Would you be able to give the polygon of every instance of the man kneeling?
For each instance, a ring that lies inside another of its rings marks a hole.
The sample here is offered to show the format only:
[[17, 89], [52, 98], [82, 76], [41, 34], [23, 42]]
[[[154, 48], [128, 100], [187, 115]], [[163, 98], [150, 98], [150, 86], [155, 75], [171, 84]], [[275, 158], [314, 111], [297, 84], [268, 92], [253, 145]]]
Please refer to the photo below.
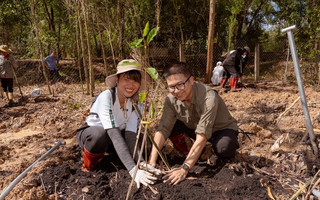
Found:
[[[238, 127], [236, 121], [231, 115], [223, 100], [214, 89], [199, 83], [195, 82], [190, 70], [188, 66], [182, 62], [175, 62], [165, 69], [164, 74], [167, 84], [168, 94], [165, 100], [163, 114], [154, 139], [159, 148], [162, 148], [167, 138], [170, 138], [176, 147], [186, 153], [186, 158], [181, 167], [165, 172], [166, 176], [163, 176], [164, 182], [175, 185], [186, 178], [187, 173], [196, 163], [208, 141], [211, 143], [215, 154], [220, 158], [234, 158], [236, 150], [239, 146], [237, 139], [238, 131]], [[188, 153], [186, 150], [185, 145], [178, 139], [185, 134], [196, 140]], [[158, 155], [155, 147], [153, 145], [150, 157], [150, 164], [155, 167]]]

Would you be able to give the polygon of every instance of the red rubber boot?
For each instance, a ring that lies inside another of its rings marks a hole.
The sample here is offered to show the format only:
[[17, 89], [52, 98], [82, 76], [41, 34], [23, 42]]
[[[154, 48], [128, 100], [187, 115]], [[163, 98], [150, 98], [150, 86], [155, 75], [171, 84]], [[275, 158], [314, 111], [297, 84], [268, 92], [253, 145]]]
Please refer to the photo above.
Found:
[[186, 156], [188, 155], [189, 151], [188, 147], [186, 142], [185, 133], [183, 133], [178, 135], [170, 137], [169, 138], [178, 149]]
[[230, 80], [231, 92], [237, 92], [243, 90], [240, 88], [236, 88], [237, 80], [237, 78], [235, 77], [231, 77]]
[[103, 158], [104, 154], [104, 153], [95, 154], [88, 152], [84, 147], [84, 155], [83, 159], [84, 157], [83, 170], [85, 171], [89, 171], [93, 169], [100, 161]]
[[226, 77], [222, 77], [219, 88], [221, 89], [224, 88], [227, 81]]

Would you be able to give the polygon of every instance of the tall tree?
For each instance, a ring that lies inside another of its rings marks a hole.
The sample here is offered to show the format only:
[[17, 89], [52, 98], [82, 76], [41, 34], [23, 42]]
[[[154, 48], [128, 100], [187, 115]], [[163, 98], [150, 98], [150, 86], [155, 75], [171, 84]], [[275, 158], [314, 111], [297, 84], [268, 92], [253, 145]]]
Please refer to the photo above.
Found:
[[79, 28], [80, 34], [80, 41], [82, 53], [83, 62], [85, 78], [86, 86], [86, 94], [89, 94], [89, 76], [88, 72], [87, 59], [85, 45], [84, 37], [83, 32], [82, 21], [81, 19], [83, 18], [80, 11], [81, 7], [81, 3], [80, 0], [75, 0], [75, 2], [77, 10], [77, 16]]
[[210, 9], [209, 22], [208, 39], [208, 43], [207, 60], [207, 65], [206, 72], [205, 83], [209, 83], [210, 81], [211, 76], [213, 67], [213, 52], [214, 28], [215, 10], [215, 0], [210, 0]]
[[89, 67], [89, 71], [90, 89], [90, 95], [93, 96], [94, 88], [94, 74], [92, 62], [92, 49], [90, 41], [90, 32], [88, 24], [89, 20], [88, 19], [88, 12], [89, 12], [88, 8], [88, 4], [86, 0], [82, 0], [81, 4], [83, 17], [84, 19], [85, 30], [86, 34], [87, 41], [88, 59]]
[[[34, 23], [36, 35], [39, 46], [40, 52], [40, 60], [42, 61], [43, 59], [43, 53], [42, 44], [39, 32], [39, 28], [38, 23], [36, 17], [35, 11], [34, 0], [30, 0], [30, 3], [31, 11]], [[41, 61], [44, 76], [47, 83], [48, 89], [50, 94], [52, 94], [50, 86], [48, 77], [46, 72], [46, 68], [43, 62], [42, 63]]]
[[117, 0], [117, 8], [118, 14], [117, 21], [119, 33], [118, 39], [119, 51], [119, 55], [120, 61], [123, 57], [123, 43], [124, 23], [125, 19], [124, 12], [124, 5], [122, 1], [123, 0]]
[[101, 24], [100, 26], [101, 20], [100, 21], [97, 8], [97, 4], [95, 0], [94, 5], [95, 16], [97, 21], [97, 27], [99, 35], [101, 49], [102, 51], [102, 55], [104, 63], [105, 74], [107, 77], [108, 73], [107, 66], [107, 62], [105, 53], [105, 49], [103, 43], [103, 39], [101, 29]]
[[230, 50], [234, 48], [234, 44], [232, 42], [233, 37], [234, 33], [234, 29], [237, 23], [237, 15], [241, 12], [243, 8], [242, 7], [244, 4], [244, 0], [235, 0], [234, 3], [227, 7], [227, 9], [231, 14], [228, 21], [228, 26], [229, 24], [228, 31], [228, 52], [230, 52]]

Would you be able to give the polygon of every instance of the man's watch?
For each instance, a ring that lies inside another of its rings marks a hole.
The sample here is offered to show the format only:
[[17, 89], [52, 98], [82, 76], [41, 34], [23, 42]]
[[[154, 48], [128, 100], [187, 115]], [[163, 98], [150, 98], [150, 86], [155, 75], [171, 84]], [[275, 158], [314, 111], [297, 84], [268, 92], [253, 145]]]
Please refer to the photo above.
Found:
[[189, 170], [189, 166], [187, 164], [183, 164], [182, 166], [182, 170], [183, 169], [187, 171]]

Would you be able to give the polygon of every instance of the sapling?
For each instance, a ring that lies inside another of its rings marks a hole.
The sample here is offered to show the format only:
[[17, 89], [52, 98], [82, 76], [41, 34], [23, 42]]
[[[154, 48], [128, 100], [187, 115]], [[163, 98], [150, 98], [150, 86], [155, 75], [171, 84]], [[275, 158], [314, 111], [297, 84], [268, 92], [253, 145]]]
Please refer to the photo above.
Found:
[[[139, 162], [141, 158], [142, 154], [142, 150], [146, 142], [147, 136], [149, 137], [152, 143], [156, 148], [161, 158], [166, 165], [168, 169], [171, 169], [167, 161], [158, 147], [154, 141], [151, 133], [149, 127], [155, 115], [155, 107], [154, 109], [153, 99], [148, 99], [148, 95], [147, 90], [139, 94], [139, 102], [144, 104], [142, 113], [136, 104], [134, 104], [135, 109], [137, 112], [141, 120], [139, 129], [136, 141], [140, 140], [139, 139], [141, 130], [143, 123], [145, 126], [144, 135], [141, 146], [141, 150], [138, 157], [138, 161], [127, 193], [126, 199], [129, 199], [130, 192], [135, 179], [135, 177], [139, 167]], [[147, 61], [148, 57], [147, 50], [150, 43], [156, 35], [159, 30], [159, 26], [154, 28], [149, 31], [149, 21], [145, 27], [143, 33], [143, 37], [131, 43], [130, 46], [132, 48], [137, 48], [144, 47], [144, 53], [145, 53], [143, 62], [141, 62], [142, 66], [141, 66], [147, 78], [147, 72], [153, 80], [158, 80], [158, 73], [156, 69], [151, 67], [146, 67], [148, 66]], [[133, 155], [135, 155], [136, 149], [139, 142], [136, 143]], [[148, 115], [146, 111], [148, 106], [150, 107]], [[144, 85], [145, 83], [145, 88], [147, 88], [147, 83], [145, 79]], [[147, 150], [145, 145], [145, 152], [147, 156]], [[147, 157], [145, 159], [147, 167]], [[159, 82], [157, 86], [158, 89]]]

